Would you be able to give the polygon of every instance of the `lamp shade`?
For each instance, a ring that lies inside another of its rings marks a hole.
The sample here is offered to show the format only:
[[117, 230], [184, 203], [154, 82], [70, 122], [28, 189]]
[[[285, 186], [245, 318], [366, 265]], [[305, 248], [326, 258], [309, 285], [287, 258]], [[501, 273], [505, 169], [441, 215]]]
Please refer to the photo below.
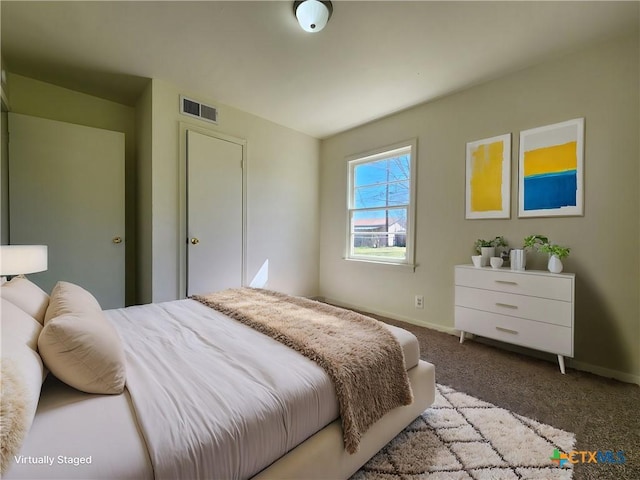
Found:
[[304, 30], [308, 32], [319, 32], [325, 27], [332, 13], [332, 5], [330, 1], [306, 0], [302, 1], [294, 2], [294, 8], [296, 17], [301, 27]]
[[48, 266], [48, 250], [46, 245], [4, 245], [0, 247], [0, 275], [4, 276], [9, 275], [18, 275], [38, 272], [47, 270]]

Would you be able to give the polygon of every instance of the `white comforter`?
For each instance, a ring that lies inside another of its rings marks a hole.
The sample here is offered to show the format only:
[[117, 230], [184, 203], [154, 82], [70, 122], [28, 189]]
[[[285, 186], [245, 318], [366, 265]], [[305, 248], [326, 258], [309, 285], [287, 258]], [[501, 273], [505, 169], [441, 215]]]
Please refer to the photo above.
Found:
[[320, 367], [293, 350], [195, 301], [185, 300], [106, 311], [123, 340], [127, 357], [127, 384], [154, 468], [156, 478], [205, 478], [226, 479], [251, 477], [336, 418], [338, 410], [334, 389], [328, 377]]

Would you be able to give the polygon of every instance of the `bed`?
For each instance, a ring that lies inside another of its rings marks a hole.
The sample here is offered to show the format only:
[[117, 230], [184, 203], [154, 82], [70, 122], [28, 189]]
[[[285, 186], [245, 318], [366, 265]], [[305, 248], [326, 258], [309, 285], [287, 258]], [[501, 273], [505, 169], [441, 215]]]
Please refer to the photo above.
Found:
[[[2, 327], [3, 417], [10, 378], [4, 369], [13, 362], [27, 384], [27, 429], [18, 449], [11, 454], [3, 478], [81, 478], [85, 479], [220, 478], [284, 479], [289, 478], [348, 478], [434, 401], [435, 385], [434, 366], [421, 360], [416, 338], [405, 329], [384, 325], [400, 346], [413, 399], [409, 405], [393, 408], [372, 424], [358, 439], [357, 452], [348, 453], [334, 384], [323, 368], [293, 349], [202, 302], [190, 299], [99, 312], [110, 327], [97, 331], [98, 342], [96, 350], [112, 348], [114, 331], [121, 342], [124, 367], [102, 359], [98, 367], [110, 374], [114, 382], [98, 385], [75, 370], [61, 370], [47, 343], [52, 325], [65, 316], [75, 322], [80, 317], [96, 315], [97, 301], [80, 287], [61, 281], [49, 296], [23, 277], [2, 285]], [[200, 450], [200, 443], [214, 430], [215, 446]], [[69, 297], [82, 299], [71, 301], [56, 294], [60, 284]], [[105, 391], [110, 393], [89, 393], [80, 389]], [[46, 372], [49, 365], [56, 375]]]

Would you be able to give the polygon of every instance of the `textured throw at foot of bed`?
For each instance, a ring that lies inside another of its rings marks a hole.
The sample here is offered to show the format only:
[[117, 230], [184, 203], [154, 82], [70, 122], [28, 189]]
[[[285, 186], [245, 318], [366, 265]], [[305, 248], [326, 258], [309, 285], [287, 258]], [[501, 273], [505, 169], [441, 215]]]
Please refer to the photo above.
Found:
[[362, 434], [386, 413], [397, 407], [411, 404], [412, 396], [401, 347], [393, 335], [378, 321], [358, 313], [299, 297], [294, 297], [267, 290], [248, 288], [238, 288], [207, 295], [199, 295], [192, 298], [273, 338], [313, 360], [325, 370], [334, 384], [338, 400], [346, 450], [350, 453], [356, 452]]

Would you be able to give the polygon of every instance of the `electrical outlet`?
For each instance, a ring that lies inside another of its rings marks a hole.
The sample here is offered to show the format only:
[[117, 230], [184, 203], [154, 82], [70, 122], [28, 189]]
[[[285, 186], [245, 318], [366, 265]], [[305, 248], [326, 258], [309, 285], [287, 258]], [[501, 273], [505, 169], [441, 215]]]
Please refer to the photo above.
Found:
[[424, 307], [424, 296], [422, 295], [416, 295], [415, 298], [415, 308], [418, 309], [423, 309]]

